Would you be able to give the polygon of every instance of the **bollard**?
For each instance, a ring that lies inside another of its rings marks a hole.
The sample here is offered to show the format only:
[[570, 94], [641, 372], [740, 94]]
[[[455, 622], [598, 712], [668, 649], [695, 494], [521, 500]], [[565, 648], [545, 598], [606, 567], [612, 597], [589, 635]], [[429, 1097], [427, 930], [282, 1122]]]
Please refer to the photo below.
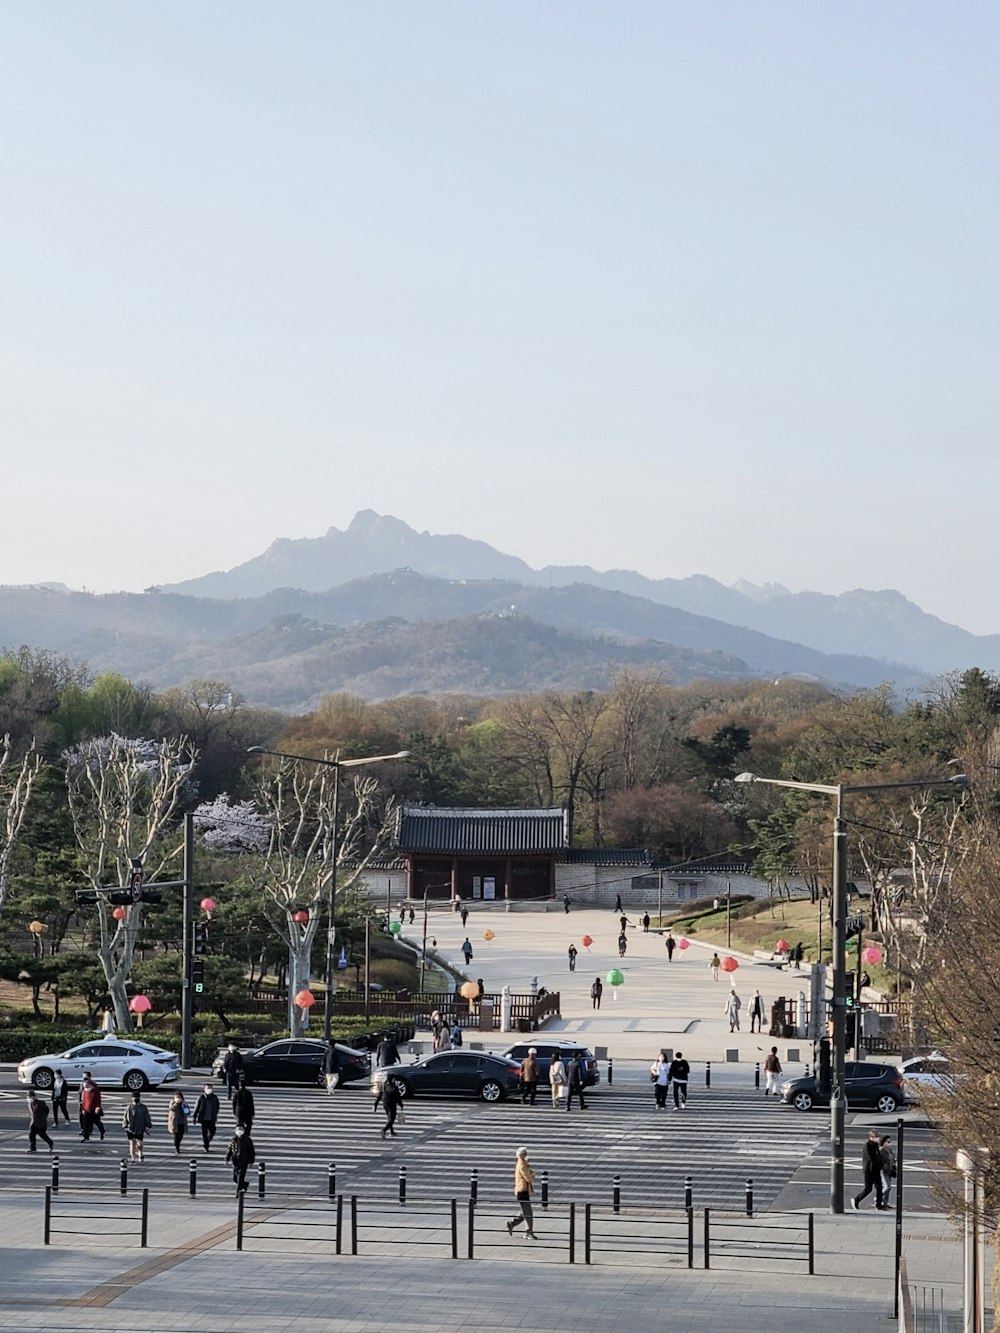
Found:
[[189, 1186], [189, 1194], [192, 1198], [196, 1197], [197, 1187], [197, 1159], [193, 1157], [190, 1161]]
[[258, 1165], [258, 1197], [264, 1200], [266, 1193], [266, 1164], [262, 1159]]
[[705, 1077], [705, 1087], [711, 1087], [711, 1061], [706, 1062]]
[[334, 1162], [330, 1162], [328, 1168], [328, 1197], [333, 1200], [336, 1196], [336, 1166]]
[[761, 1066], [759, 1060], [755, 1065], [755, 1072], [754, 1085], [756, 1089], [760, 1089], [760, 1082]]
[[686, 1176], [684, 1184], [684, 1208], [689, 1214], [693, 1208], [693, 1185], [691, 1176]]
[[621, 1180], [620, 1174], [616, 1174], [613, 1178], [613, 1210], [616, 1214], [620, 1212]]
[[753, 1216], [753, 1182], [752, 1178], [747, 1178], [746, 1183], [746, 1214], [749, 1218]]
[[804, 1076], [809, 1078], [810, 1074], [810, 1066], [808, 1062], [804, 1065]]
[[541, 1174], [541, 1205], [543, 1209], [547, 1209], [549, 1201], [549, 1189], [548, 1170], [543, 1170]]
[[406, 1166], [400, 1166], [399, 1171], [399, 1201], [400, 1205], [405, 1205], [406, 1201]]
[[128, 1177], [128, 1160], [124, 1157], [120, 1159], [120, 1191], [123, 1196], [127, 1195]]
[[51, 1188], [53, 1192], [58, 1193], [59, 1185], [59, 1154], [54, 1154], [51, 1167]]
[[475, 1205], [478, 1201], [478, 1168], [473, 1167], [471, 1170], [470, 1181], [470, 1202]]
[[613, 1058], [609, 1057], [608, 1059], [607, 1082], [609, 1086], [613, 1084]]

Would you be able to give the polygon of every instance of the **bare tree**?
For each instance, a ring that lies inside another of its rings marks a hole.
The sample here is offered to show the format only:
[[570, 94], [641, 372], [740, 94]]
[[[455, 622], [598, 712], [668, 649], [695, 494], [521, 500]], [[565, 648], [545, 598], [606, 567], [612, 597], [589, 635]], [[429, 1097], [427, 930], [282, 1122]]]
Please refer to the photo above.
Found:
[[141, 922], [142, 903], [131, 905], [121, 920], [114, 919], [102, 890], [127, 885], [134, 860], [142, 863], [146, 880], [157, 878], [180, 853], [183, 841], [171, 836], [197, 753], [185, 738], [175, 741], [134, 740], [112, 735], [83, 743], [64, 753], [70, 813], [77, 843], [83, 856], [85, 877], [99, 894], [97, 906], [99, 934], [96, 951], [106, 977], [118, 1027], [128, 1032], [132, 1025], [126, 988]]
[[8, 895], [11, 862], [19, 841], [31, 796], [33, 784], [42, 764], [33, 739], [19, 762], [14, 760], [10, 733], [0, 740], [0, 803], [4, 814], [3, 836], [0, 846], [0, 913], [2, 913]]

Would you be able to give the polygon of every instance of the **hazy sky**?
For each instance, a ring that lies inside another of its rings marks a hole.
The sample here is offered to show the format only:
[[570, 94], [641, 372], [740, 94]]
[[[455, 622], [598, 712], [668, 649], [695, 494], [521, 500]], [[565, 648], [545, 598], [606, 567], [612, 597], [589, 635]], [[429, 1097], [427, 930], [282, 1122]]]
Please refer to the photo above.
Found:
[[630, 567], [654, 576], [700, 573], [830, 591], [896, 586], [932, 612], [980, 631], [1000, 631], [992, 591], [998, 480], [998, 48], [1000, 11], [995, 3], [636, 2], [366, 3], [5, 2], [0, 50], [0, 436], [3, 460], [0, 583], [57, 579], [98, 590], [142, 587], [236, 565], [280, 537], [316, 536], [368, 506], [420, 528], [479, 537], [530, 562]]

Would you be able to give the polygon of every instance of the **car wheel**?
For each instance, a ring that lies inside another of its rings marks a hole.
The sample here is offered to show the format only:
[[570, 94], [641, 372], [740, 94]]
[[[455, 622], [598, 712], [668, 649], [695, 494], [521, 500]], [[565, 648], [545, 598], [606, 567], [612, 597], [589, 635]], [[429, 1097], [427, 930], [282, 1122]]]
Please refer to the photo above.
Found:
[[898, 1103], [896, 1098], [891, 1094], [884, 1094], [879, 1097], [876, 1103], [877, 1110], [884, 1114], [892, 1114], [897, 1109]]
[[52, 1070], [46, 1067], [42, 1067], [35, 1070], [32, 1075], [31, 1081], [33, 1086], [40, 1089], [50, 1089], [54, 1081], [54, 1074]]
[[814, 1102], [813, 1095], [806, 1091], [800, 1091], [795, 1093], [791, 1100], [792, 1104], [797, 1111], [807, 1112], [812, 1109]]
[[140, 1070], [131, 1070], [125, 1075], [124, 1082], [124, 1087], [130, 1091], [135, 1092], [144, 1092], [149, 1086], [149, 1081], [145, 1074]]
[[395, 1077], [390, 1080], [393, 1085], [399, 1094], [401, 1098], [405, 1098], [411, 1095], [406, 1081]]
[[495, 1081], [487, 1081], [481, 1086], [479, 1094], [480, 1098], [484, 1101], [492, 1103], [497, 1102], [502, 1098], [502, 1089], [499, 1083]]

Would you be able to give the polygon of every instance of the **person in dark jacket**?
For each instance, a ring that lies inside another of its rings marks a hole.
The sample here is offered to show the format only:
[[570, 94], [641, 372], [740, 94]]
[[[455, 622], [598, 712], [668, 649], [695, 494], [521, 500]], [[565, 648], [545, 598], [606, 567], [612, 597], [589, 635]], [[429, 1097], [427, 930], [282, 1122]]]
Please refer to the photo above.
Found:
[[390, 1066], [401, 1062], [397, 1045], [393, 1037], [387, 1036], [380, 1041], [376, 1052], [376, 1067]]
[[194, 1123], [201, 1126], [204, 1150], [207, 1154], [217, 1131], [217, 1122], [220, 1111], [220, 1101], [211, 1084], [206, 1084], [195, 1105], [193, 1117]]
[[187, 1124], [189, 1109], [182, 1092], [178, 1091], [174, 1092], [168, 1105], [167, 1116], [167, 1128], [173, 1139], [176, 1154], [180, 1155], [182, 1141], [187, 1129]]
[[330, 1041], [325, 1052], [323, 1066], [327, 1093], [332, 1096], [340, 1081], [341, 1071], [341, 1060], [335, 1042]]
[[577, 1052], [567, 1060], [567, 1087], [566, 1112], [570, 1110], [574, 1093], [578, 1096], [581, 1111], [587, 1108], [584, 1099], [584, 1087], [585, 1071], [582, 1054]]
[[682, 1057], [682, 1053], [679, 1050], [670, 1065], [669, 1078], [673, 1085], [673, 1095], [675, 1109], [686, 1109], [688, 1085], [690, 1070], [689, 1062]]
[[382, 1081], [373, 1104], [373, 1114], [381, 1104], [385, 1112], [386, 1118], [386, 1124], [381, 1131], [381, 1137], [385, 1140], [387, 1133], [395, 1137], [394, 1125], [399, 1111], [402, 1105], [402, 1097], [393, 1079], [387, 1078]]
[[28, 1095], [29, 1123], [28, 1135], [29, 1145], [27, 1151], [33, 1153], [37, 1151], [37, 1138], [41, 1137], [48, 1145], [50, 1152], [54, 1149], [54, 1144], [47, 1131], [49, 1108], [47, 1104], [37, 1098], [36, 1094], [33, 1092]]
[[859, 1212], [861, 1202], [875, 1189], [876, 1194], [876, 1208], [884, 1211], [885, 1203], [882, 1176], [882, 1164], [878, 1130], [871, 1130], [865, 1143], [863, 1153], [864, 1189], [852, 1198], [852, 1209]]
[[243, 1056], [234, 1043], [230, 1042], [223, 1061], [222, 1070], [226, 1080], [227, 1088], [227, 1095], [232, 1099], [241, 1082], [241, 1076], [244, 1072], [244, 1063]]
[[255, 1114], [254, 1100], [250, 1089], [246, 1086], [245, 1079], [242, 1078], [232, 1100], [233, 1113], [237, 1124], [242, 1124], [249, 1134], [251, 1130]]
[[123, 1111], [122, 1126], [128, 1139], [130, 1158], [133, 1163], [141, 1163], [144, 1159], [144, 1137], [152, 1128], [152, 1118], [148, 1108], [141, 1102], [141, 1094], [137, 1091], [132, 1094], [132, 1101]]
[[237, 1194], [245, 1193], [247, 1187], [246, 1174], [248, 1169], [255, 1161], [255, 1150], [248, 1126], [239, 1123], [227, 1150], [226, 1163], [232, 1163], [234, 1182]]
[[462, 905], [460, 912], [462, 927], [464, 930], [466, 927], [469, 912], [466, 906]]
[[599, 1010], [601, 1006], [601, 1000], [603, 992], [603, 984], [599, 976], [592, 984], [590, 992], [592, 1000], [592, 1009]]
[[70, 1119], [68, 1111], [68, 1102], [69, 1086], [62, 1074], [57, 1071], [52, 1084], [51, 1095], [53, 1122], [53, 1128], [58, 1128], [60, 1110], [64, 1120], [68, 1123]]

